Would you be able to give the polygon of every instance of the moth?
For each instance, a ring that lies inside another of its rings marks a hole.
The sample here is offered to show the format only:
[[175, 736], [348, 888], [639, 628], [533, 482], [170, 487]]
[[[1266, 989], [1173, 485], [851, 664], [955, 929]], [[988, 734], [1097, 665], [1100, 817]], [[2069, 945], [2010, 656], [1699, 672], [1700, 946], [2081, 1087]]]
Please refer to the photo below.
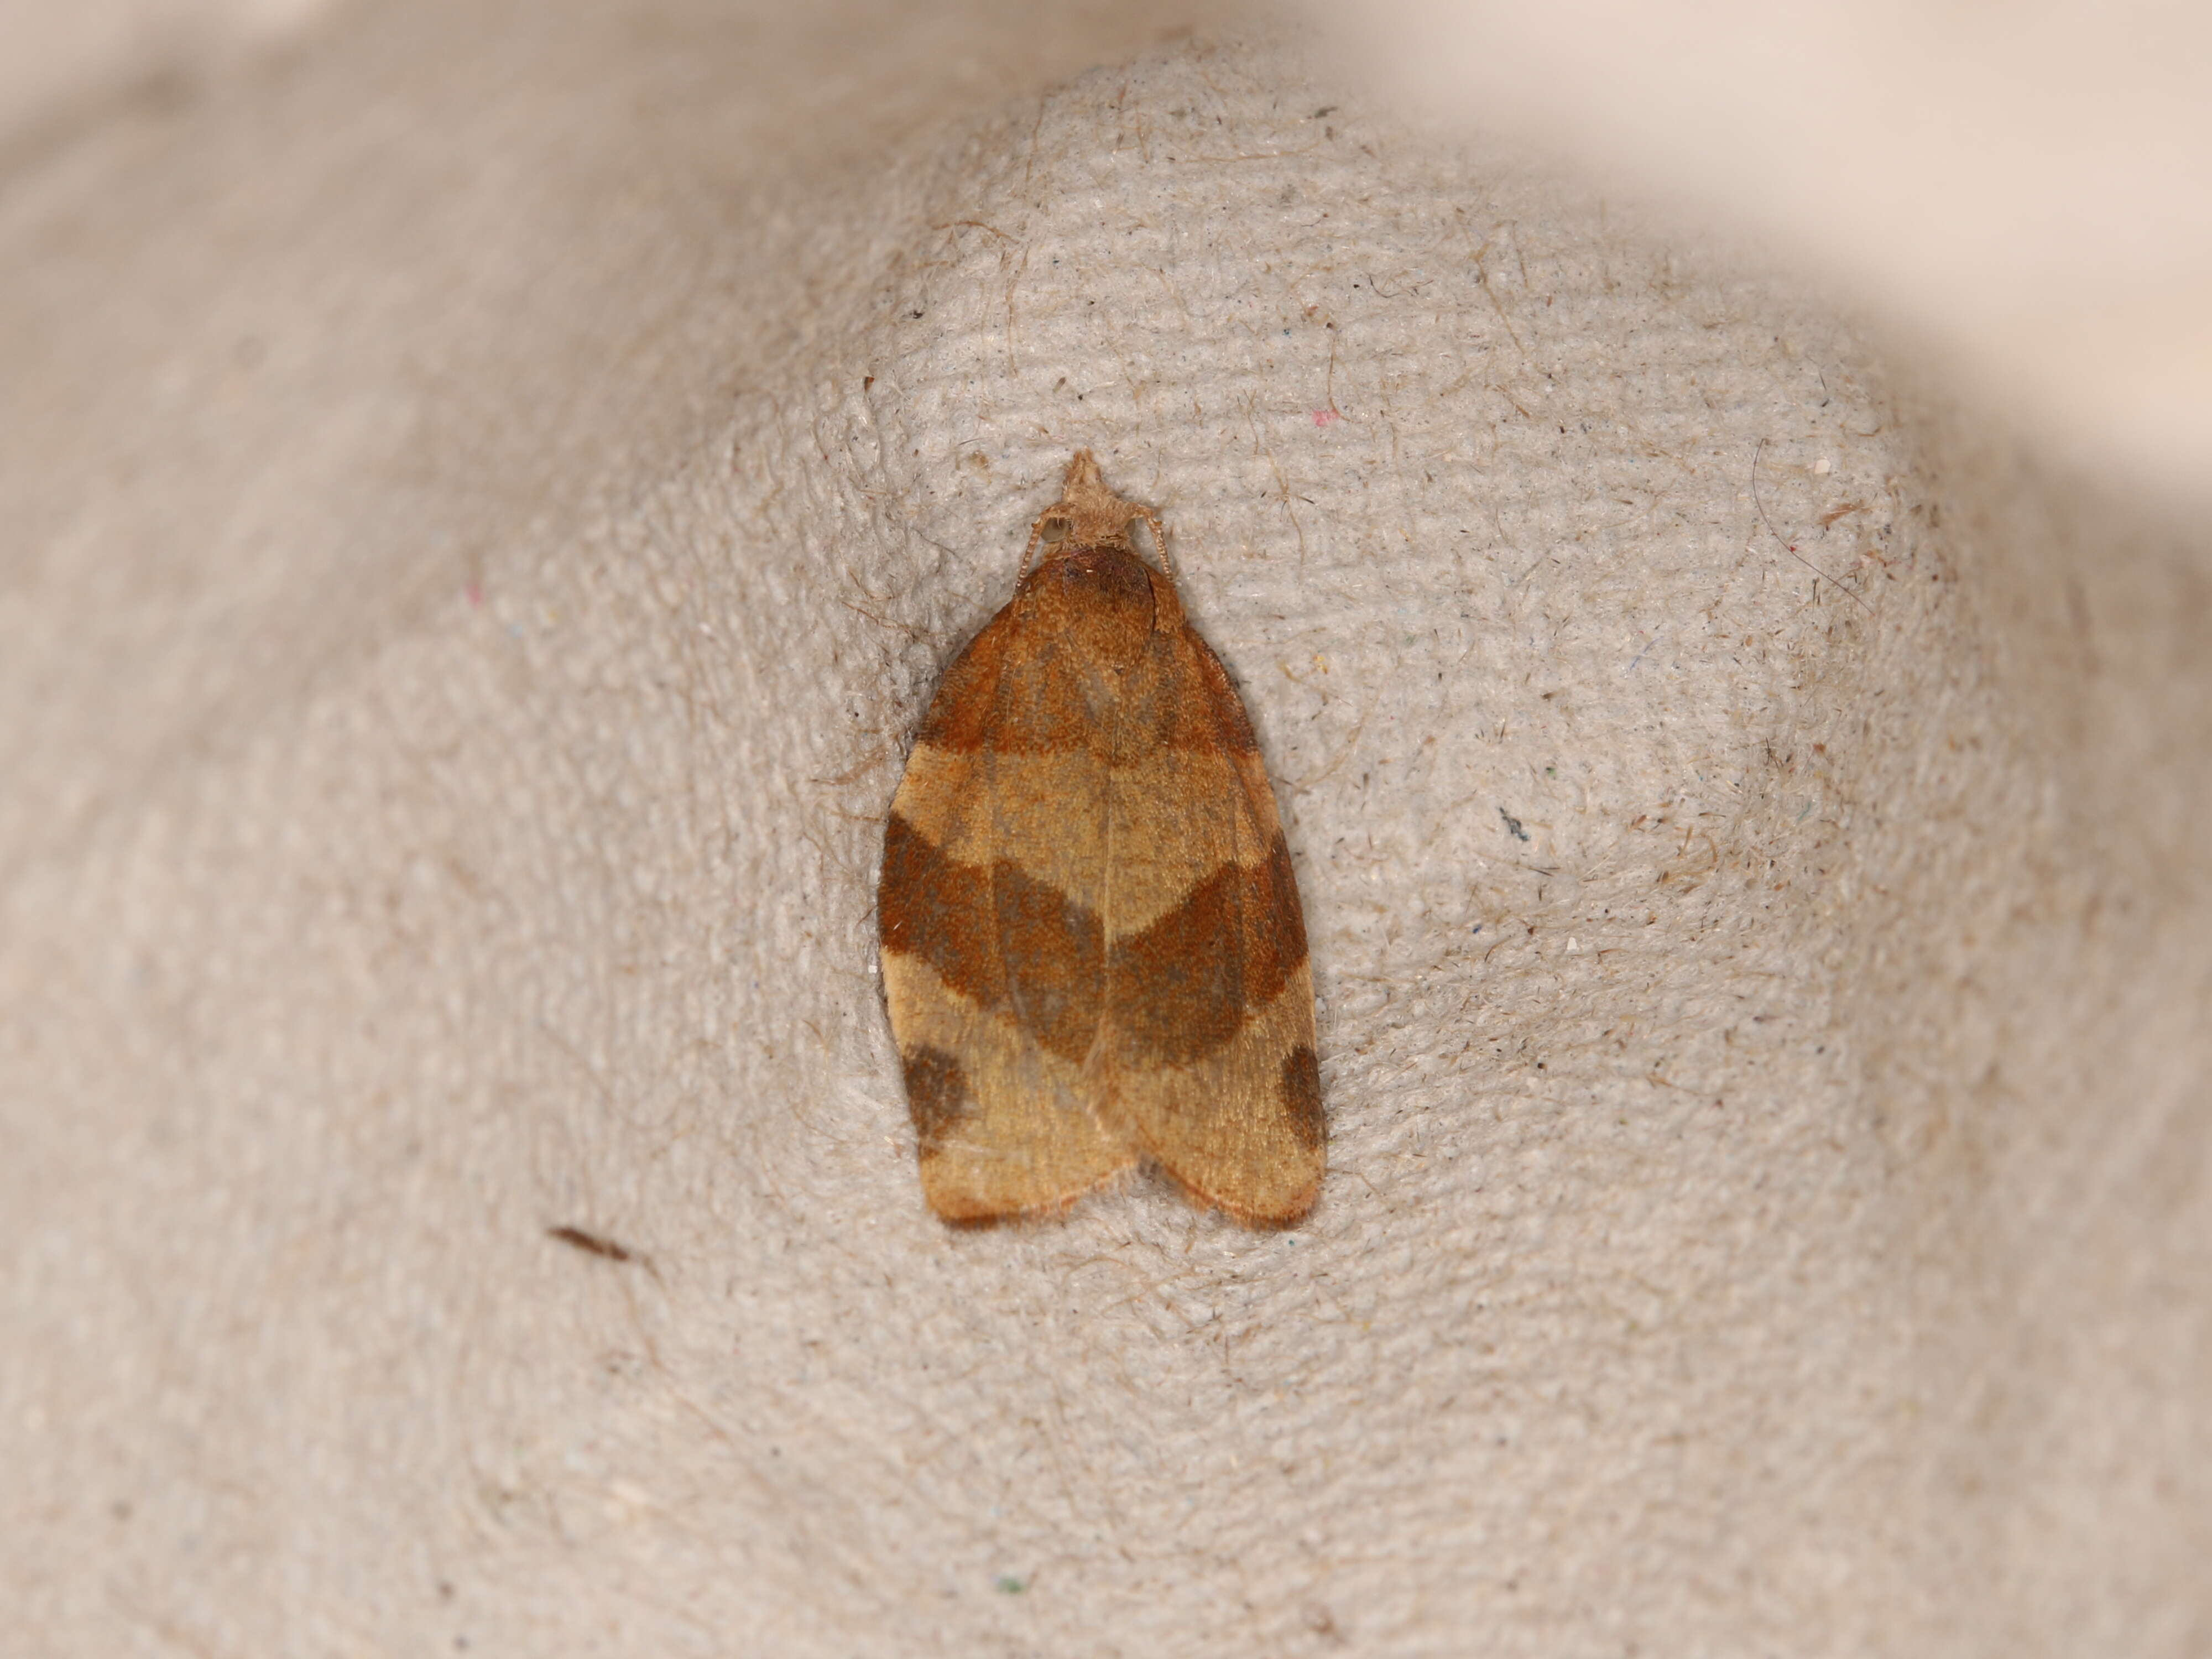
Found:
[[[1012, 599], [951, 664], [919, 728], [886, 827], [878, 899], [882, 971], [929, 1205], [949, 1223], [969, 1224], [1054, 1212], [1139, 1164], [1164, 1172], [1192, 1200], [1254, 1227], [1283, 1226], [1310, 1210], [1325, 1171], [1326, 1149], [1307, 939], [1291, 862], [1249, 720], [1222, 665], [1183, 616], [1158, 515], [1108, 489], [1091, 453], [1079, 451], [1066, 469], [1060, 499], [1034, 521]], [[1138, 556], [1129, 530], [1147, 524], [1159, 568]]]

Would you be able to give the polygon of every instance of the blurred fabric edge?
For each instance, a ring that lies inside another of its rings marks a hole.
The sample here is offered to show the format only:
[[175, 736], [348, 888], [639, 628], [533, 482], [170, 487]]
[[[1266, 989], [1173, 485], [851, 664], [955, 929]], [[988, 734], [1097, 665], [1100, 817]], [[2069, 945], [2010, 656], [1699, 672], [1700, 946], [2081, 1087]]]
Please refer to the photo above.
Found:
[[[1884, 325], [1894, 356], [1920, 360], [1945, 386], [2016, 425], [2052, 459], [2156, 494], [2185, 512], [2204, 493], [2212, 460], [2212, 100], [2203, 96], [2201, 68], [2212, 56], [2212, 12], [2167, 0], [2101, 9], [2078, 0], [2028, 9], [1929, 8], [1890, 0], [1823, 6], [1708, 0], [1693, 6], [1577, 0], [1535, 8], [1473, 0], [1392, 0], [1351, 9], [1304, 2], [1308, 26], [1441, 127], [1506, 134], [1620, 187], [1766, 241]], [[346, 0], [21, 0], [0, 12], [0, 167], [12, 172], [42, 133], [89, 118], [104, 99], [191, 79], [296, 35]], [[1193, 6], [1193, 20], [1218, 25], [1219, 8]]]
[[40, 137], [96, 117], [103, 104], [205, 76], [304, 30], [343, 0], [12, 0], [0, 9], [0, 185], [21, 165], [25, 149], [37, 149]]
[[1600, 0], [1528, 6], [1474, 0], [1387, 0], [1358, 12], [1311, 4], [1310, 15], [1411, 106], [1445, 128], [1508, 133], [1631, 191], [1711, 216], [1722, 229], [1759, 236], [1882, 325], [1892, 350], [2021, 432], [2053, 459], [2160, 495], [2185, 512], [2202, 497], [2212, 452], [2212, 109], [2203, 72], [2212, 56], [2212, 12], [2166, 0], [2103, 8], [2073, 0], [2027, 9], [1931, 7], [1896, 0], [1820, 5], [1727, 0], [1656, 6]]

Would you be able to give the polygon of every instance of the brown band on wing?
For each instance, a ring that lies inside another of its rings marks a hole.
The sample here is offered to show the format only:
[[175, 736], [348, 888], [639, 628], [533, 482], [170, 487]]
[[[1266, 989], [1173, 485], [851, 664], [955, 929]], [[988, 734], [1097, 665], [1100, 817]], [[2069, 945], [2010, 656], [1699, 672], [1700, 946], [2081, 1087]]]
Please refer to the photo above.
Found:
[[1006, 976], [998, 946], [989, 871], [948, 860], [895, 810], [886, 825], [884, 858], [878, 892], [879, 929], [883, 950], [916, 956], [927, 962], [946, 985], [981, 1007], [996, 1007], [1006, 999]]
[[945, 672], [916, 732], [916, 744], [928, 744], [955, 752], [974, 752], [982, 747], [993, 720], [998, 684], [1015, 631], [1010, 611], [1003, 610], [960, 653]]
[[909, 1108], [916, 1133], [919, 1152], [926, 1154], [935, 1151], [974, 1107], [963, 1069], [957, 1057], [936, 1048], [922, 1047], [902, 1056]]
[[1079, 1060], [1089, 1050], [1098, 1021], [1104, 957], [1103, 926], [1094, 912], [1005, 859], [987, 868], [948, 859], [894, 811], [886, 829], [884, 863], [878, 902], [882, 948], [924, 960], [948, 988], [984, 1010], [1008, 1008], [1040, 1045], [1066, 1059]]
[[1226, 753], [1235, 757], [1257, 754], [1257, 743], [1244, 709], [1219, 662], [1194, 629], [1186, 627], [1154, 635], [1123, 682], [1115, 716], [1112, 756], [1116, 764], [1127, 765], [1160, 751]]
[[1194, 887], [1182, 903], [1137, 933], [1115, 941], [1108, 962], [1107, 998], [1117, 1029], [1133, 1050], [1169, 1065], [1186, 1064], [1228, 1043], [1251, 1013], [1268, 1005], [1306, 957], [1306, 940], [1285, 841], [1279, 830], [1263, 865], [1224, 864]]
[[1257, 742], [1246, 710], [1222, 664], [1194, 629], [1185, 629], [1182, 636], [1188, 643], [1187, 660], [1205, 692], [1204, 697], [1190, 699], [1193, 725], [1204, 721], [1204, 732], [1192, 734], [1198, 740], [1212, 742], [1237, 755], [1257, 754]]
[[1307, 960], [1309, 948], [1294, 872], [1284, 834], [1279, 828], [1270, 846], [1267, 860], [1249, 888], [1245, 910], [1249, 957], [1246, 975], [1248, 994], [1260, 1005], [1272, 1000], [1292, 973]]
[[1018, 650], [996, 689], [995, 702], [979, 744], [998, 753], [1019, 754], [1088, 750], [1099, 741], [1100, 712], [1096, 704], [1098, 671], [1065, 634], [1042, 628], [1025, 619]]
[[1148, 672], [1147, 655], [1155, 635], [1151, 575], [1125, 547], [1075, 547], [1055, 553], [1026, 579], [1006, 615], [1018, 619], [1018, 643], [1007, 654], [985, 744], [995, 752], [1014, 754], [1097, 749], [1108, 741], [1120, 702]]
[[1281, 1073], [1280, 1088], [1285, 1118], [1296, 1138], [1310, 1151], [1319, 1152], [1326, 1144], [1326, 1116], [1322, 1107], [1316, 1054], [1310, 1046], [1299, 1045], [1285, 1055]]
[[1000, 859], [991, 869], [998, 936], [1010, 1003], [1019, 1022], [1043, 1048], [1068, 1060], [1080, 1062], [1091, 1047], [1100, 1018], [1104, 958], [1103, 927], [1097, 914], [1048, 884], [1036, 880], [1012, 861]]

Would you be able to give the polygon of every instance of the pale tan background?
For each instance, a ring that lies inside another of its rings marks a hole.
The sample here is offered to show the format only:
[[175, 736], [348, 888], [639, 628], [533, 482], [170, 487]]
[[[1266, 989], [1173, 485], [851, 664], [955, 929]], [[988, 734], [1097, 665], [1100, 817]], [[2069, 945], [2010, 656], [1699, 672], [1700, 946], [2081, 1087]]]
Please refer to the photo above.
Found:
[[[1180, 11], [400, 4], [308, 6], [17, 12], [0, 183], [0, 1113], [8, 1325], [0, 1334], [3, 1647], [31, 1653], [2195, 1655], [2212, 1644], [2206, 1063], [2212, 568], [2183, 469], [1978, 376], [1978, 344], [1907, 278], [1829, 265], [1741, 182], [1686, 158], [1645, 201], [1619, 182], [1652, 155], [1541, 159], [1604, 76], [1559, 76], [1550, 118], [1462, 108], [1440, 137], [1383, 76], [1443, 37], [1382, 19], [1359, 67], [1302, 22]], [[1292, 1234], [1245, 1236], [1141, 1186], [1041, 1229], [951, 1237], [922, 1212], [872, 963], [872, 862], [904, 739], [940, 662], [1006, 594], [1024, 527], [1079, 443], [1169, 520], [1192, 610], [1244, 685], [1274, 770], [1310, 910], [1335, 1144], [1322, 1206]], [[560, 1224], [621, 1240], [623, 1264], [549, 1239]]]

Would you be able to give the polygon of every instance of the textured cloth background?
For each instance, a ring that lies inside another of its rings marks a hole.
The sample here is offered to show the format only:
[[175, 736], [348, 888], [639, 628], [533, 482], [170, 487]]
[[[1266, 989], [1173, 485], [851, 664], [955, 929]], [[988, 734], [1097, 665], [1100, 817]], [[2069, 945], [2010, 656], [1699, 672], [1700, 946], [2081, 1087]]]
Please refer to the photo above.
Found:
[[[26, 1651], [1273, 1654], [2194, 1654], [2212, 1633], [2207, 1182], [2206, 549], [2094, 477], [2064, 477], [1884, 360], [1826, 301], [1497, 152], [1422, 141], [1273, 37], [1117, 10], [1038, 28], [994, 10], [782, 15], [674, 6], [378, 6], [304, 20], [281, 45], [19, 143], [0, 202], [0, 1231], [11, 1281], [0, 1343], [0, 1572]], [[872, 960], [873, 862], [905, 740], [940, 665], [1008, 594], [1023, 537], [1076, 446], [1167, 520], [1188, 607], [1243, 686], [1273, 771], [1309, 911], [1334, 1145], [1322, 1206], [1295, 1232], [1247, 1235], [1139, 1183], [1042, 1227], [950, 1235], [923, 1211]], [[565, 1225], [619, 1241], [626, 1263], [549, 1237]]]

